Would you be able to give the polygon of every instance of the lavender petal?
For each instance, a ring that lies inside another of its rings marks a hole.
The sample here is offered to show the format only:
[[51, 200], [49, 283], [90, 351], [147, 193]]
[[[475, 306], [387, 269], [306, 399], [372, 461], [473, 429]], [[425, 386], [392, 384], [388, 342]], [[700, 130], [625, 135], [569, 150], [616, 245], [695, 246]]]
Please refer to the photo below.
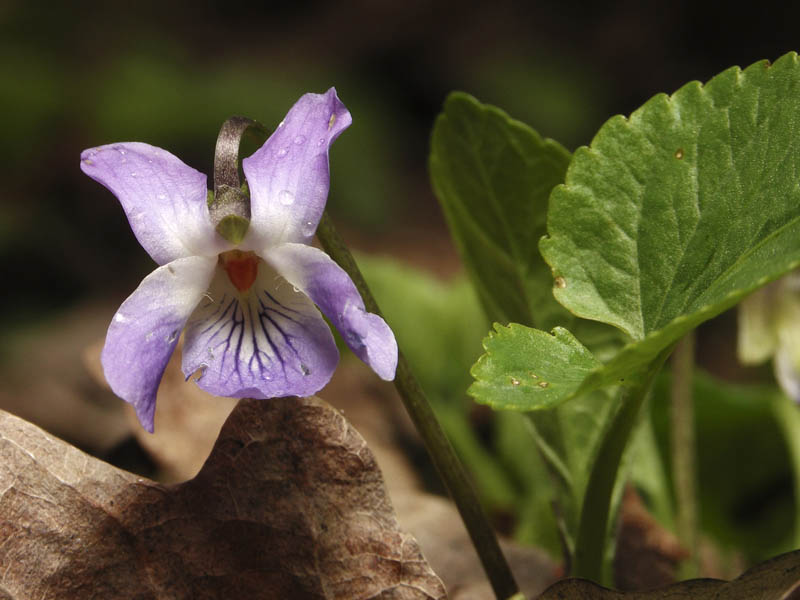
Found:
[[228, 248], [229, 244], [216, 234], [208, 216], [206, 176], [185, 164], [167, 151], [144, 143], [132, 142], [108, 145], [86, 150], [81, 155], [81, 168], [83, 172], [109, 189], [120, 201], [136, 238], [157, 264], [162, 265], [178, 258], [196, 255], [212, 256]]
[[158, 268], [145, 278], [138, 287], [119, 308], [109, 327], [101, 359], [106, 378], [113, 391], [121, 398], [132, 404], [143, 427], [152, 433], [157, 390], [164, 371], [186, 321], [200, 301], [216, 268], [217, 258], [189, 257], [178, 259]]
[[286, 243], [268, 250], [265, 258], [288, 282], [308, 295], [338, 330], [352, 351], [384, 380], [391, 380], [395, 377], [398, 355], [396, 340], [391, 330], [382, 318], [366, 311], [363, 301], [350, 277], [327, 255], [319, 249], [302, 244]]
[[313, 236], [326, 203], [329, 186], [328, 152], [332, 143], [351, 122], [351, 115], [337, 97], [335, 89], [331, 88], [324, 94], [306, 94], [299, 99], [276, 130], [262, 147], [251, 156], [243, 160], [242, 164], [251, 194], [251, 226], [241, 248], [257, 252], [267, 246], [285, 242], [309, 242]]

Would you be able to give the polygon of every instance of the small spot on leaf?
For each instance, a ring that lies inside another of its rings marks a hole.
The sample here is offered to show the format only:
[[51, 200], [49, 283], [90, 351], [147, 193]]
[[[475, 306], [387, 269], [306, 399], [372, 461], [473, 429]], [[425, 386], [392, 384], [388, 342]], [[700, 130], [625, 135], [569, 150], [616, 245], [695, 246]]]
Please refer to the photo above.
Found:
[[546, 389], [549, 385], [549, 383], [545, 381], [542, 381], [538, 383], [539, 387], [544, 389], [545, 387]]
[[566, 288], [567, 286], [566, 280], [561, 276], [559, 276], [555, 278], [554, 283], [555, 287], [562, 289]]
[[520, 385], [520, 381], [514, 377], [511, 377], [510, 380], [511, 385], [514, 386], [518, 386]]
[[676, 159], [682, 159], [684, 156], [684, 152], [682, 148], [678, 148], [675, 153], [674, 155]]

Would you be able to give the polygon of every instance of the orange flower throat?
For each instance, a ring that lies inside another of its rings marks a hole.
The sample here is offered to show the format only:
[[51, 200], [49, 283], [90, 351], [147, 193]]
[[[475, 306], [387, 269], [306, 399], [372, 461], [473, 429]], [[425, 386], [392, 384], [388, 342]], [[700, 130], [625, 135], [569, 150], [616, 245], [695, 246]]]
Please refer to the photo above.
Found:
[[244, 293], [248, 291], [253, 284], [258, 274], [258, 266], [260, 259], [252, 252], [245, 252], [238, 250], [231, 250], [220, 255], [221, 264], [227, 273], [231, 282], [240, 292]]

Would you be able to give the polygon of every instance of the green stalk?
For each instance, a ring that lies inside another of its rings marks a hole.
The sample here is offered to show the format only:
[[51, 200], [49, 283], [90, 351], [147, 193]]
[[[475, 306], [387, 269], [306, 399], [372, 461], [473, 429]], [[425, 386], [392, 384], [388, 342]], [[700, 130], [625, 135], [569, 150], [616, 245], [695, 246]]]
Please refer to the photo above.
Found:
[[[499, 546], [496, 536], [480, 503], [474, 488], [464, 468], [439, 423], [428, 401], [402, 353], [399, 353], [397, 370], [394, 383], [412, 420], [424, 443], [438, 472], [455, 503], [498, 600], [524, 600]], [[325, 211], [316, 233], [324, 249], [348, 274], [354, 282], [363, 299], [368, 311], [380, 315], [380, 310], [350, 252], [335, 229], [329, 216]]]
[[800, 409], [795, 402], [786, 396], [782, 394], [773, 401], [773, 410], [778, 424], [781, 428], [786, 442], [795, 475], [794, 480], [795, 502], [795, 518], [794, 547], [800, 547]]
[[690, 332], [676, 345], [672, 360], [672, 377], [670, 422], [670, 442], [672, 469], [676, 503], [676, 528], [679, 541], [689, 551], [689, 556], [682, 566], [681, 579], [697, 577], [700, 572], [697, 557], [697, 535], [698, 511], [696, 489], [694, 408], [693, 407], [692, 388], [694, 360], [694, 332]]
[[608, 533], [611, 501], [618, 470], [623, 453], [637, 420], [638, 414], [655, 375], [668, 355], [668, 350], [652, 363], [645, 374], [623, 389], [617, 414], [604, 434], [588, 481], [582, 505], [575, 547], [575, 554], [572, 575], [599, 582], [603, 582], [603, 570], [604, 554]]

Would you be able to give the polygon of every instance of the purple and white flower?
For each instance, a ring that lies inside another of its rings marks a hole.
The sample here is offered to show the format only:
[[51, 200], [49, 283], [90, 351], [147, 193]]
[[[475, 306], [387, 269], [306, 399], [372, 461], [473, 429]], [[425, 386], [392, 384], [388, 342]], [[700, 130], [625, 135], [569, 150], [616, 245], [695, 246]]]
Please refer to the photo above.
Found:
[[114, 393], [133, 405], [144, 428], [152, 433], [157, 389], [169, 359], [184, 331], [182, 370], [187, 379], [199, 370], [198, 385], [217, 396], [264, 398], [313, 395], [329, 382], [339, 358], [331, 331], [318, 310], [338, 329], [348, 346], [384, 380], [394, 379], [398, 349], [392, 332], [380, 317], [368, 312], [352, 280], [330, 257], [310, 244], [325, 205], [329, 188], [328, 148], [352, 120], [333, 88], [324, 94], [304, 94], [265, 144], [242, 163], [250, 194], [251, 221], [242, 241], [236, 245], [217, 233], [208, 213], [206, 177], [165, 150], [142, 143], [118, 143], [87, 150], [81, 154], [81, 169], [116, 195], [140, 244], [159, 265], [120, 306], [109, 327], [102, 355], [104, 373]]

